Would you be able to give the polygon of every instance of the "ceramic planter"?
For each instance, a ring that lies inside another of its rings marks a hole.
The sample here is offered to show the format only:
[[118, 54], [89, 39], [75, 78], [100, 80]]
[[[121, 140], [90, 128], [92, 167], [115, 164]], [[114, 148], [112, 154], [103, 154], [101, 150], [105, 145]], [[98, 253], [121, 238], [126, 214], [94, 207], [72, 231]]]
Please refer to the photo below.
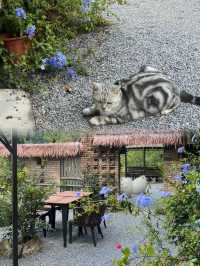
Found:
[[11, 55], [12, 54], [19, 56], [26, 54], [28, 50], [30, 47], [30, 41], [26, 38], [28, 37], [6, 37], [3, 39], [5, 47]]

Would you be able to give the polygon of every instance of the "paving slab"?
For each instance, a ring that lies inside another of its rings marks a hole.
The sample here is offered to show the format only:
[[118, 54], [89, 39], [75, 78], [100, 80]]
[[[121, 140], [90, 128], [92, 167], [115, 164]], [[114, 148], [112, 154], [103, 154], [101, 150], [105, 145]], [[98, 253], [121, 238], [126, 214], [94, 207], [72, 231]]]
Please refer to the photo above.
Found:
[[19, 133], [21, 134], [34, 129], [34, 121], [32, 113], [32, 109], [28, 94], [24, 92], [19, 90], [5, 89], [1, 89], [0, 92], [0, 128], [3, 132], [7, 132], [11, 129], [15, 130]]

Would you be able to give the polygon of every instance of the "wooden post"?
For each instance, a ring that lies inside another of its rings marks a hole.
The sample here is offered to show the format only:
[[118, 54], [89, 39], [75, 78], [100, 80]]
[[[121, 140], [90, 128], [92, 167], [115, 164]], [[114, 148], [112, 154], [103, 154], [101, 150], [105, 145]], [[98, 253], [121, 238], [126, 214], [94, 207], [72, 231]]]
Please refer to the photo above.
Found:
[[125, 147], [125, 177], [127, 177], [127, 149]]
[[121, 193], [121, 179], [120, 175], [121, 169], [121, 165], [120, 154], [121, 154], [119, 149], [118, 158], [118, 192]]

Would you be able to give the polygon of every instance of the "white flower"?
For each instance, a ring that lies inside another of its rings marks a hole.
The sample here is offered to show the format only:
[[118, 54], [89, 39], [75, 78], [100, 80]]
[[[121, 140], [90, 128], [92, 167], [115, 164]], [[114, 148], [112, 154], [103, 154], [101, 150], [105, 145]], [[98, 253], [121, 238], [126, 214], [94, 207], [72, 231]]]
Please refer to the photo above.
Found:
[[45, 65], [43, 63], [40, 67], [41, 70], [45, 70]]

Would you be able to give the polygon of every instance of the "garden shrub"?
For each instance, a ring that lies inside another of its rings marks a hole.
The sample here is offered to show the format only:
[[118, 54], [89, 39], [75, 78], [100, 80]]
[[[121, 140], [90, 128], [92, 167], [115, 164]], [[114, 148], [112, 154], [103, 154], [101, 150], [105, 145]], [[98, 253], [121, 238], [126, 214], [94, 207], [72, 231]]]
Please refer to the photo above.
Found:
[[[105, 20], [102, 15], [102, 12], [107, 10], [110, 3], [123, 3], [123, 0], [72, 0], [35, 0], [31, 1], [25, 0], [2, 0], [2, 7], [0, 10], [0, 33], [9, 33], [13, 36], [26, 35], [31, 39], [31, 47], [25, 55], [16, 58], [14, 55], [10, 55], [4, 47], [4, 41], [0, 39], [0, 83], [7, 87], [16, 87], [33, 90], [38, 89], [42, 89], [45, 85], [46, 79], [52, 80], [61, 69], [66, 69], [69, 78], [77, 78], [76, 70], [82, 70], [76, 65], [79, 64], [69, 54], [67, 46], [70, 39], [75, 37], [79, 33], [89, 32], [95, 29], [97, 26], [105, 24]], [[56, 52], [60, 52], [58, 61], [62, 60], [65, 56], [65, 64], [59, 67], [55, 64], [55, 60], [49, 60], [56, 56]], [[46, 75], [50, 70], [52, 75]], [[41, 76], [41, 72], [46, 74]]]
[[[35, 236], [37, 227], [39, 228], [42, 225], [36, 222], [36, 211], [42, 208], [44, 200], [49, 195], [50, 189], [45, 188], [37, 186], [36, 181], [32, 178], [29, 177], [25, 168], [18, 171], [18, 206], [19, 228], [19, 233], [22, 243], [34, 237]], [[10, 180], [5, 178], [4, 183], [5, 184], [7, 179], [7, 183], [6, 190], [0, 196], [1, 203], [0, 214], [0, 227], [8, 226], [12, 226], [12, 210], [11, 201], [12, 189]]]
[[[147, 230], [144, 241], [138, 241], [138, 243], [133, 243], [133, 247], [124, 246], [121, 244], [116, 247], [119, 251], [121, 255], [120, 258], [114, 260], [114, 264], [118, 266], [130, 265], [153, 266], [191, 266], [200, 265], [200, 181], [200, 152], [199, 147], [200, 139], [198, 134], [192, 137], [193, 144], [190, 148], [190, 153], [187, 152], [184, 157], [182, 166], [179, 173], [170, 181], [173, 188], [173, 192], [165, 191], [160, 192], [161, 198], [157, 200], [157, 204], [154, 203], [154, 208], [148, 208], [151, 206], [142, 206], [145, 204], [140, 204], [138, 213], [143, 216], [143, 231], [144, 229], [144, 225]], [[143, 201], [143, 196], [139, 195], [136, 202], [140, 203], [142, 198], [143, 203], [147, 203], [148, 201]]]

